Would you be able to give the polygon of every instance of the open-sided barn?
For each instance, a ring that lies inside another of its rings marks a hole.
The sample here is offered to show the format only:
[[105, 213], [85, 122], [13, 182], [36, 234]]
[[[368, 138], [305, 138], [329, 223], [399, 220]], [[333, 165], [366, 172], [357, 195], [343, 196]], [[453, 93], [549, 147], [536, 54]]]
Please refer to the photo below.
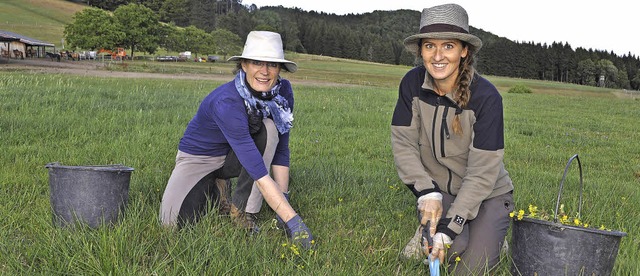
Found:
[[52, 52], [55, 52], [55, 45], [51, 43], [28, 37], [8, 31], [0, 30], [0, 57], [7, 58], [19, 58], [40, 57], [44, 57], [48, 46], [53, 48]]

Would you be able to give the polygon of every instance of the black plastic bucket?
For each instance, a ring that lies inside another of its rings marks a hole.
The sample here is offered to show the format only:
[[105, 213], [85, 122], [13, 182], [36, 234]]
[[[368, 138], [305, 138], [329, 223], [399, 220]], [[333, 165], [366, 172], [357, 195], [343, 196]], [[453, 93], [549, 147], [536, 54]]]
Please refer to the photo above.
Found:
[[515, 221], [512, 227], [512, 254], [513, 262], [511, 275], [610, 275], [616, 259], [621, 238], [627, 234], [622, 232], [570, 226], [552, 222], [528, 218]]
[[511, 269], [512, 275], [540, 275], [611, 275], [622, 237], [626, 236], [626, 233], [617, 231], [609, 231], [562, 224], [557, 221], [558, 209], [563, 185], [567, 170], [573, 159], [578, 159], [580, 171], [580, 204], [578, 213], [581, 214], [582, 198], [582, 170], [578, 156], [574, 155], [569, 161], [565, 169], [565, 173], [561, 182], [556, 206], [554, 222], [524, 217], [520, 220], [514, 220], [512, 227], [512, 248], [511, 252], [513, 263]]
[[124, 211], [128, 201], [128, 195], [131, 172], [135, 169], [121, 165], [87, 166], [64, 166], [57, 162], [45, 165], [49, 172], [50, 200], [53, 212], [53, 220], [54, 224], [61, 227], [72, 226], [77, 223], [84, 223], [92, 228], [96, 228], [103, 224], [115, 224], [119, 217]]

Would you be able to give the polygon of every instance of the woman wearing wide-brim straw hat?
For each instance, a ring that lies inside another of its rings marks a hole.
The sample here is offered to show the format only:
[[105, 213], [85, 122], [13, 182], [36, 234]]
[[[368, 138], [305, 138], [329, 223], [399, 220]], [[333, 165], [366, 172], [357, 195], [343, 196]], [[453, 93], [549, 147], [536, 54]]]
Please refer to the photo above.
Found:
[[[220, 213], [229, 215], [236, 224], [252, 233], [259, 231], [255, 214], [259, 212], [264, 199], [275, 212], [280, 225], [284, 227], [288, 237], [306, 249], [315, 244], [310, 230], [288, 202], [289, 166], [289, 135], [292, 125], [294, 100], [292, 87], [289, 81], [279, 76], [282, 69], [293, 73], [298, 69], [295, 63], [285, 59], [280, 35], [274, 32], [253, 31], [248, 34], [242, 55], [232, 57], [228, 60], [237, 62], [234, 80], [219, 86], [204, 98], [196, 113], [187, 126], [178, 146], [175, 166], [163, 195], [160, 211], [160, 218], [163, 225], [180, 227], [186, 224], [195, 222], [206, 212], [210, 202], [217, 206]], [[239, 177], [232, 193], [229, 179]]]
[[501, 248], [510, 224], [509, 214], [513, 209], [513, 185], [503, 163], [504, 143], [502, 98], [494, 85], [477, 73], [474, 68], [474, 55], [482, 48], [482, 40], [469, 32], [468, 15], [464, 8], [456, 4], [447, 4], [426, 8], [422, 11], [418, 33], [404, 39], [405, 48], [424, 63], [412, 69], [403, 77], [399, 89], [399, 97], [393, 114], [391, 130], [394, 159], [399, 176], [416, 197], [419, 225], [418, 230], [402, 253], [407, 257], [424, 259], [429, 255], [432, 260], [437, 258], [456, 275], [477, 275], [489, 271], [497, 264]]

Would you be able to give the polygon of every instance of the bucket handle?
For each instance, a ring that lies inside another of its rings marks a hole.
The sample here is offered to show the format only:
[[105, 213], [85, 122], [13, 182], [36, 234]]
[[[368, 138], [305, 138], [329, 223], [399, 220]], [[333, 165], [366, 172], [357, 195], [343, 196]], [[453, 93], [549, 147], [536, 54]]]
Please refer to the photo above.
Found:
[[577, 153], [575, 155], [570, 158], [565, 168], [563, 176], [561, 181], [557, 199], [554, 217], [554, 222], [557, 223], [558, 221], [558, 213], [560, 204], [561, 194], [563, 189], [563, 185], [568, 171], [569, 167], [574, 159], [576, 159], [578, 163], [579, 172], [580, 190], [580, 194], [578, 212], [577, 216], [579, 220], [580, 218], [582, 205], [583, 185], [583, 176], [581, 163]]

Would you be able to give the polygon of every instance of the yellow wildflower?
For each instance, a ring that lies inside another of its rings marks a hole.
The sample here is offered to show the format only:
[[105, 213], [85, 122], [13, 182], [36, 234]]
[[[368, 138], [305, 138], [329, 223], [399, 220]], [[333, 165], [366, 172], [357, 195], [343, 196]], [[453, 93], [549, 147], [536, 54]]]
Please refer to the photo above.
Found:
[[461, 259], [458, 255], [455, 259], [456, 264], [457, 263], [461, 261]]
[[[564, 204], [560, 204], [559, 208], [558, 213], [551, 215], [547, 213], [544, 209], [540, 209], [536, 206], [532, 204], [528, 204], [528, 210], [527, 217], [532, 218], [543, 220], [552, 220], [557, 222], [561, 224], [588, 228], [590, 225], [580, 219], [580, 213], [576, 213], [575, 216], [571, 216], [565, 213], [565, 208]], [[525, 212], [521, 209], [522, 210], [515, 211], [515, 210], [509, 213], [509, 217], [518, 220], [522, 220], [525, 216]], [[600, 230], [612, 231], [606, 228], [603, 224], [599, 229]], [[620, 213], [616, 213], [617, 217], [621, 216]], [[593, 226], [591, 227], [595, 228], [598, 226]]]
[[537, 213], [538, 209], [538, 207], [536, 206], [534, 206], [530, 204], [529, 207], [530, 218], [531, 217], [535, 217]]
[[290, 246], [290, 250], [296, 255], [300, 255], [300, 254], [299, 250], [295, 244], [293, 244]]

